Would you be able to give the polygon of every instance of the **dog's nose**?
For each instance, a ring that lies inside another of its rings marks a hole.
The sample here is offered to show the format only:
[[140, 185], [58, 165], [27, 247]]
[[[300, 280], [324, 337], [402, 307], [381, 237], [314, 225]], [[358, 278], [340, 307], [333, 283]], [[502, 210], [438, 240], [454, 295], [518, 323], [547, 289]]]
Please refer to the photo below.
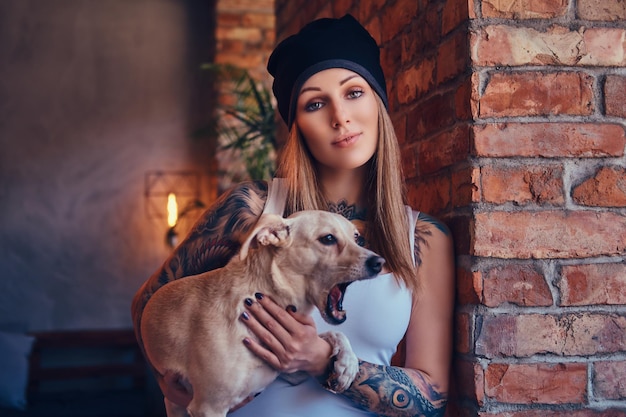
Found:
[[380, 273], [385, 262], [384, 258], [381, 257], [376, 255], [374, 255], [369, 257], [366, 261], [366, 266], [369, 272], [373, 275]]

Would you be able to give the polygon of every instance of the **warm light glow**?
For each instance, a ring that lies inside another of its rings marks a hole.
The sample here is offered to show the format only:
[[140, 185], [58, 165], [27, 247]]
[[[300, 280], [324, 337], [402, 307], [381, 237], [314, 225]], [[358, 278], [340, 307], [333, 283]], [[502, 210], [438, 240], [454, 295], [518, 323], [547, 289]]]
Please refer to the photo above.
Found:
[[167, 203], [167, 217], [168, 225], [170, 228], [175, 226], [177, 222], [178, 218], [178, 207], [175, 194], [173, 193], [169, 193]]

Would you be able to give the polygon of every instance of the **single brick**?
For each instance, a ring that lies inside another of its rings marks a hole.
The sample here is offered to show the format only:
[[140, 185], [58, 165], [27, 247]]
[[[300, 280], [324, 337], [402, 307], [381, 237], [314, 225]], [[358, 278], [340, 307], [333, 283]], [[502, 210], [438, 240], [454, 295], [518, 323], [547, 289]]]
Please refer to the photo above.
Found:
[[626, 76], [608, 75], [604, 86], [605, 106], [606, 115], [626, 118]]
[[512, 202], [519, 206], [530, 203], [559, 205], [564, 203], [563, 180], [563, 170], [561, 166], [552, 166], [548, 165], [538, 166], [526, 166], [512, 167], [492, 165], [481, 168], [481, 178], [483, 193], [483, 198], [485, 202], [500, 204], [507, 202]]
[[537, 72], [525, 72], [521, 73], [494, 73], [488, 81], [485, 91], [479, 101], [479, 117], [530, 116], [569, 115], [589, 115], [593, 113], [593, 76], [584, 73], [574, 72], [543, 73]]
[[541, 403], [548, 404], [579, 404], [584, 402], [587, 392], [587, 365], [580, 363], [548, 364], [537, 363], [539, 364], [490, 364], [485, 372], [485, 391], [487, 396], [502, 403], [527, 404]]
[[511, 19], [550, 18], [554, 18], [564, 15], [567, 10], [568, 0], [482, 0], [482, 11], [484, 17], [493, 17]]
[[597, 399], [612, 400], [626, 400], [626, 361], [621, 361], [603, 361], [594, 363], [593, 368], [593, 379], [594, 395]]
[[494, 211], [475, 214], [474, 223], [473, 249], [472, 254], [476, 256], [510, 258], [582, 258], [594, 256], [622, 255], [626, 249], [626, 215], [608, 212], [564, 211], [512, 212]]
[[589, 20], [606, 21], [621, 21], [626, 20], [626, 6], [623, 0], [578, 0], [577, 4], [578, 6], [578, 14], [580, 18]]
[[479, 333], [476, 337], [476, 353], [490, 358], [501, 357], [528, 357], [538, 354], [552, 354], [562, 356], [574, 356], [622, 352], [626, 341], [626, 317], [613, 314], [578, 313], [557, 316], [544, 314], [503, 315], [485, 316], [479, 329]]
[[476, 156], [489, 157], [511, 157], [515, 156], [528, 157], [623, 157], [626, 144], [626, 131], [623, 126], [615, 124], [543, 123], [499, 123], [497, 124], [482, 124], [473, 126], [473, 152]]
[[625, 263], [603, 263], [601, 264], [567, 265], [562, 267], [561, 278], [557, 284], [560, 292], [560, 305], [564, 306], [587, 305], [621, 305], [626, 304], [626, 269]]
[[600, 409], [586, 408], [586, 409], [562, 411], [550, 409], [544, 409], [540, 408], [536, 409], [519, 411], [507, 411], [493, 414], [491, 413], [478, 413], [479, 417], [626, 417], [626, 410], [621, 410], [614, 408]]
[[473, 63], [484, 66], [558, 65], [567, 66], [622, 66], [626, 65], [623, 41], [626, 33], [625, 29], [605, 28], [582, 28], [574, 30], [561, 26], [553, 26], [544, 31], [526, 27], [521, 28], [503, 25], [494, 25], [482, 29], [472, 35], [470, 39]]
[[572, 197], [575, 202], [581, 205], [589, 206], [610, 207], [626, 207], [626, 169], [618, 167], [605, 167], [599, 169], [592, 178], [587, 179], [582, 183], [574, 188], [572, 192]]
[[549, 287], [542, 273], [538, 271], [531, 265], [520, 265], [516, 264], [496, 267], [491, 269], [486, 273], [483, 283], [483, 304], [489, 307], [497, 307], [505, 303], [510, 303], [522, 306], [551, 306], [553, 303], [552, 295]]
[[238, 40], [253, 44], [259, 43], [262, 39], [262, 32], [260, 28], [252, 27], [245, 28], [243, 27], [233, 27], [229, 28], [217, 28], [216, 33], [216, 40], [223, 40], [227, 39], [232, 40]]
[[585, 52], [578, 65], [588, 65], [595, 66], [599, 65], [608, 66], [626, 66], [626, 29], [606, 28], [591, 28], [584, 31], [584, 43]]

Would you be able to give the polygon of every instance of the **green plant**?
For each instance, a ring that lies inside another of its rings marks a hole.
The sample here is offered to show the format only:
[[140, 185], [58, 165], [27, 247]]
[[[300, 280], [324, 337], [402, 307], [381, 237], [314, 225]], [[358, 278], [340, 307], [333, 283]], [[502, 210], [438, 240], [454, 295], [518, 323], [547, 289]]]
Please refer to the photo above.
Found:
[[274, 175], [277, 143], [275, 128], [275, 111], [271, 91], [261, 82], [254, 79], [247, 70], [230, 65], [206, 64], [202, 68], [212, 71], [216, 74], [221, 96], [217, 108], [218, 113], [217, 130], [219, 137], [220, 149], [232, 151], [233, 158], [238, 159], [244, 164], [248, 179], [269, 179]]

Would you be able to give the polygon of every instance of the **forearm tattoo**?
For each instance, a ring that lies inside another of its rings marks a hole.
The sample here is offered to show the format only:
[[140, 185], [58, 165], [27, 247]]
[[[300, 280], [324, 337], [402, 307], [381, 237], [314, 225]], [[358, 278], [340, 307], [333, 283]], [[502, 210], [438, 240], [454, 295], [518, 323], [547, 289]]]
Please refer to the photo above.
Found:
[[447, 401], [447, 393], [438, 391], [436, 387], [428, 383], [419, 371], [389, 366], [377, 365], [363, 361], [359, 361], [359, 373], [350, 387], [344, 394], [365, 409], [386, 417], [439, 417], [443, 415]]

